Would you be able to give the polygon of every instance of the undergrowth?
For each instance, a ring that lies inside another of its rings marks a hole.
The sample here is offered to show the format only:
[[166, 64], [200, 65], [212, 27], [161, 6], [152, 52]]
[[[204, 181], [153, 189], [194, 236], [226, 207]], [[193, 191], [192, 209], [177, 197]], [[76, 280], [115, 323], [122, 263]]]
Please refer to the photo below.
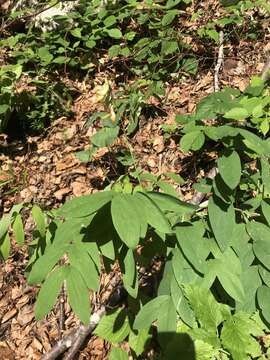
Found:
[[[179, 146], [184, 153], [196, 153], [214, 148], [213, 166], [217, 168], [216, 177], [204, 179], [194, 185], [194, 189], [205, 194], [205, 201], [194, 205], [180, 200], [174, 190], [159, 177], [148, 175], [149, 188], [143, 187], [141, 181], [144, 175], [134, 165], [134, 159], [129, 147], [118, 155], [119, 162], [134, 169], [99, 193], [79, 197], [66, 202], [58, 209], [44, 212], [37, 205], [32, 206], [32, 216], [36, 226], [31, 243], [28, 247], [29, 260], [26, 272], [29, 284], [41, 284], [35, 307], [37, 320], [46, 316], [54, 305], [64, 283], [71, 308], [84, 324], [89, 324], [92, 305], [88, 294], [97, 294], [100, 288], [100, 274], [118, 267], [126, 295], [123, 305], [107, 312], [94, 332], [112, 344], [110, 359], [128, 359], [128, 354], [116, 346], [124, 341], [128, 341], [130, 357], [143, 359], [150, 358], [149, 350], [155, 348], [155, 358], [174, 359], [176, 354], [184, 359], [204, 360], [208, 359], [225, 360], [267, 359], [269, 355], [270, 240], [270, 176], [269, 111], [270, 97], [267, 82], [253, 76], [249, 85], [243, 92], [229, 87], [206, 97], [198, 103], [194, 114], [176, 115], [176, 124], [163, 126], [164, 136], [177, 136], [181, 138]], [[141, 114], [150, 107], [147, 100], [152, 96], [163, 99], [166, 82], [171, 83], [196, 74], [202, 66], [200, 58], [187, 39], [196, 40], [210, 52], [210, 62], [214, 62], [213, 52], [218, 42], [218, 29], [223, 28], [230, 42], [241, 36], [250, 39], [261, 35], [259, 20], [269, 9], [269, 5], [262, 1], [223, 2], [218, 16], [195, 31], [189, 29], [186, 23], [199, 21], [202, 16], [199, 4], [190, 19], [186, 19], [186, 9], [190, 4], [189, 0], [160, 2], [132, 0], [106, 3], [81, 1], [76, 9], [65, 17], [58, 18], [57, 30], [44, 31], [28, 22], [21, 24], [24, 30], [17, 32], [8, 24], [14, 13], [7, 14], [4, 24], [5, 35], [0, 44], [5, 53], [5, 63], [0, 70], [1, 96], [1, 131], [5, 130], [11, 122], [40, 129], [57, 116], [70, 113], [67, 104], [71, 104], [71, 90], [61, 81], [67, 74], [71, 77], [78, 73], [83, 80], [93, 77], [97, 69], [117, 63], [125, 64], [127, 69], [126, 78], [133, 84], [120, 85], [118, 91], [113, 91], [111, 82], [106, 80], [98, 90], [98, 95], [104, 106], [104, 111], [91, 114], [87, 124], [92, 127], [98, 120], [100, 128], [92, 137], [90, 150], [76, 155], [87, 163], [98, 148], [111, 146], [120, 135], [128, 142], [138, 128]], [[12, 229], [17, 243], [22, 246], [25, 237], [20, 205], [16, 205], [0, 222], [1, 255], [5, 260], [10, 252], [10, 229]], [[159, 264], [156, 285], [149, 288], [147, 271]], [[184, 179], [168, 172], [165, 176], [181, 184]], [[15, 16], [24, 17], [23, 10]]]

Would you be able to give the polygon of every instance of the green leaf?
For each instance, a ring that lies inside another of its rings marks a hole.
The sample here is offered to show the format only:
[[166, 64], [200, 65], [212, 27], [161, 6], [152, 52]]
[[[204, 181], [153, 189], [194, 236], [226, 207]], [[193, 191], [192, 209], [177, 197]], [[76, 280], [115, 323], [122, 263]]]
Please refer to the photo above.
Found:
[[177, 197], [162, 193], [154, 192], [149, 192], [148, 191], [147, 196], [153, 200], [156, 205], [164, 212], [173, 212], [179, 215], [189, 214], [195, 212], [198, 208], [198, 206], [187, 203], [180, 200]]
[[123, 36], [121, 31], [117, 28], [112, 28], [114, 29], [107, 29], [106, 31], [109, 36], [115, 39], [121, 39], [122, 37]]
[[130, 248], [135, 248], [139, 242], [140, 236], [140, 231], [141, 227], [140, 220], [136, 207], [134, 206], [133, 195], [127, 194], [119, 194], [113, 198], [111, 205], [111, 210], [112, 220], [115, 228], [119, 236], [124, 243]]
[[268, 241], [257, 241], [253, 243], [253, 250], [258, 260], [269, 270], [270, 270], [270, 253], [269, 238]]
[[118, 309], [118, 310], [110, 314], [105, 315], [101, 320], [98, 325], [94, 332], [94, 334], [106, 340], [113, 344], [116, 344], [124, 340], [129, 334], [131, 330], [130, 328], [129, 319], [127, 313], [125, 309]]
[[245, 360], [248, 358], [248, 354], [256, 341], [250, 334], [252, 330], [252, 323], [247, 317], [246, 313], [239, 312], [230, 317], [224, 324], [221, 333], [221, 338], [223, 347], [231, 353], [233, 359], [238, 360]]
[[170, 291], [171, 289], [171, 295], [175, 308], [181, 319], [184, 322], [191, 327], [193, 327], [195, 323], [195, 318], [193, 312], [190, 307], [187, 300], [184, 295], [184, 293], [182, 289], [179, 285], [174, 276], [171, 281], [171, 286]]
[[131, 297], [135, 298], [137, 297], [138, 289], [138, 282], [136, 264], [134, 258], [133, 251], [130, 249], [128, 249], [127, 253], [123, 261], [122, 271], [123, 277], [123, 283], [125, 288]]
[[109, 358], [109, 360], [127, 360], [129, 359], [128, 355], [129, 354], [122, 349], [120, 348], [113, 348], [110, 353]]
[[20, 214], [18, 214], [15, 219], [12, 226], [17, 244], [22, 245], [24, 244], [24, 240], [25, 240], [23, 224], [22, 219]]
[[241, 163], [240, 158], [237, 152], [235, 151], [234, 151], [230, 153], [222, 156], [222, 157], [218, 159], [218, 168], [221, 176], [225, 183], [232, 189], [236, 188], [240, 181], [241, 175]]
[[184, 285], [184, 291], [189, 303], [195, 314], [197, 320], [199, 321], [200, 325], [209, 331], [215, 333], [217, 328], [221, 323], [224, 319], [222, 311], [222, 305], [217, 302], [211, 292], [207, 289], [201, 286], [195, 285]]
[[255, 242], [259, 241], [268, 242], [270, 241], [270, 228], [264, 224], [257, 221], [249, 221], [251, 222], [247, 223], [246, 228], [248, 233]]
[[77, 38], [81, 38], [82, 34], [81, 36], [81, 30], [83, 29], [79, 28], [75, 28], [71, 30], [70, 29], [70, 34]]
[[246, 119], [249, 115], [248, 111], [246, 109], [239, 107], [235, 107], [228, 111], [223, 115], [224, 118], [229, 119], [238, 120], [242, 120]]
[[[178, 51], [178, 42], [176, 41], [172, 41], [164, 40], [166, 41], [162, 41], [161, 50], [161, 54], [166, 56], [174, 53], [177, 51]], [[158, 58], [155, 59], [158, 60]]]
[[52, 61], [54, 57], [53, 56], [50, 52], [48, 47], [46, 46], [44, 47], [40, 47], [38, 50], [38, 55], [40, 58], [42, 62], [42, 63], [47, 64], [48, 64]]
[[113, 144], [117, 137], [119, 132], [119, 127], [117, 126], [115, 127], [110, 128], [108, 127], [102, 128], [101, 130], [97, 131], [97, 133], [92, 136], [91, 139], [92, 144], [96, 146], [97, 147], [107, 147]]
[[235, 223], [235, 213], [234, 208], [232, 204], [229, 206], [215, 196], [213, 196], [209, 199], [208, 206], [208, 211], [210, 223], [216, 240], [221, 250], [224, 251], [228, 245], [231, 240], [234, 229]]
[[40, 257], [38, 259], [34, 264], [29, 275], [28, 279], [28, 283], [31, 284], [35, 284], [40, 283], [45, 279], [47, 275], [58, 261], [64, 254], [67, 250], [69, 246], [70, 245], [64, 244], [60, 245], [62, 246], [57, 246], [53, 245], [49, 247], [46, 249], [44, 254]]
[[68, 253], [70, 264], [79, 271], [85, 282], [88, 288], [94, 290], [94, 291], [98, 291], [99, 287], [99, 274], [93, 261], [84, 248], [83, 245], [77, 244], [78, 245], [73, 245], [69, 248]]
[[84, 217], [91, 214], [95, 212], [101, 208], [106, 204], [111, 201], [115, 193], [111, 191], [104, 191], [100, 192], [90, 195], [85, 195], [78, 197], [66, 202], [63, 206], [52, 212], [58, 216], [63, 216], [67, 218], [79, 218]]
[[65, 267], [60, 267], [52, 271], [45, 281], [42, 286], [39, 292], [35, 306], [35, 315], [37, 320], [40, 320], [46, 316], [52, 308], [56, 301], [58, 295], [60, 291], [61, 286], [64, 280], [68, 273], [67, 268]]
[[161, 21], [162, 26], [166, 26], [172, 23], [176, 16], [177, 16], [178, 12], [177, 10], [170, 10], [172, 11], [168, 11], [163, 17]]
[[8, 215], [3, 215], [0, 221], [0, 239], [6, 234], [9, 228], [10, 223], [11, 219], [11, 214], [6, 214]]
[[258, 271], [258, 266], [250, 266], [243, 271], [242, 270], [241, 277], [241, 282], [243, 286], [245, 295], [244, 297], [244, 301], [240, 303], [236, 303], [236, 311], [240, 310], [245, 311], [249, 313], [253, 313], [255, 312], [257, 308], [256, 303], [256, 296], [257, 288], [261, 286], [262, 282]]
[[198, 271], [203, 274], [205, 270], [205, 260], [209, 254], [209, 250], [203, 237], [205, 230], [203, 225], [201, 222], [197, 222], [197, 223], [177, 226], [175, 229], [178, 242], [184, 254], [188, 260], [194, 267]]
[[210, 287], [217, 276], [222, 286], [227, 293], [234, 299], [239, 302], [243, 302], [245, 295], [242, 283], [241, 282], [241, 274], [242, 270], [241, 263], [239, 259], [232, 249], [229, 247], [224, 253], [216, 254], [216, 259], [211, 259], [207, 261], [208, 269], [205, 274], [203, 281], [204, 286]]
[[203, 146], [205, 139], [204, 133], [198, 130], [196, 130], [186, 134], [181, 138], [180, 142], [180, 146], [183, 152], [187, 152], [191, 150], [196, 151], [200, 149]]
[[2, 237], [1, 241], [0, 246], [1, 257], [2, 256], [5, 261], [8, 257], [10, 253], [11, 244], [10, 242], [10, 238], [8, 232]]
[[117, 21], [116, 17], [113, 15], [111, 15], [107, 17], [106, 16], [105, 20], [103, 20], [104, 25], [107, 27], [109, 27], [115, 24]]
[[141, 355], [144, 351], [147, 343], [151, 339], [151, 335], [149, 333], [149, 329], [145, 328], [147, 329], [143, 329], [136, 331], [137, 330], [133, 331], [130, 332], [128, 341], [129, 345], [134, 352], [135, 352], [137, 356]]
[[151, 198], [148, 194], [141, 193], [137, 193], [133, 196], [138, 199], [141, 205], [141, 206], [144, 210], [147, 223], [155, 229], [163, 233], [169, 233], [171, 232], [171, 228], [169, 222], [161, 210]]
[[170, 296], [166, 295], [162, 295], [155, 298], [143, 306], [140, 310], [135, 319], [133, 326], [133, 328], [138, 330], [140, 329], [149, 328], [152, 324], [152, 322], [156, 320], [160, 317], [162, 316], [161, 311], [163, 308], [163, 304], [167, 305], [169, 304], [171, 300]]
[[270, 322], [270, 311], [269, 307], [270, 295], [270, 288], [267, 286], [263, 285], [257, 289], [257, 298], [258, 304], [260, 308], [262, 311], [263, 316], [268, 323]]
[[32, 208], [32, 215], [37, 227], [37, 229], [42, 237], [44, 237], [46, 232], [46, 224], [45, 217], [41, 209], [36, 205], [35, 204]]
[[66, 280], [68, 299], [70, 305], [72, 309], [79, 318], [85, 325], [89, 325], [90, 315], [90, 304], [89, 293], [85, 282], [82, 277], [81, 273], [74, 267], [70, 266], [70, 270]]

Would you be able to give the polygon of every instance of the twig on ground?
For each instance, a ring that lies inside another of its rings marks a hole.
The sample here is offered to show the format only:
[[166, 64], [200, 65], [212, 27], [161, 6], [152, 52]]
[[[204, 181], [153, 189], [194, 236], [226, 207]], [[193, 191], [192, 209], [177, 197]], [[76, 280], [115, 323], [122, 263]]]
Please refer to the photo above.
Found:
[[65, 360], [72, 360], [79, 350], [84, 341], [85, 341], [86, 337], [90, 335], [96, 327], [106, 312], [106, 307], [101, 305], [101, 308], [92, 314], [90, 318], [90, 323], [86, 326], [81, 324], [78, 329], [72, 332], [68, 335], [62, 339], [58, 341], [56, 345], [46, 354], [42, 356], [41, 360], [53, 360], [62, 354], [68, 349], [70, 349], [65, 358]]
[[219, 90], [219, 77], [218, 79], [220, 69], [223, 63], [224, 59], [224, 51], [223, 53], [224, 47], [223, 43], [224, 41], [224, 34], [222, 30], [219, 33], [219, 47], [217, 63], [216, 63], [214, 75], [214, 92], [220, 91]]

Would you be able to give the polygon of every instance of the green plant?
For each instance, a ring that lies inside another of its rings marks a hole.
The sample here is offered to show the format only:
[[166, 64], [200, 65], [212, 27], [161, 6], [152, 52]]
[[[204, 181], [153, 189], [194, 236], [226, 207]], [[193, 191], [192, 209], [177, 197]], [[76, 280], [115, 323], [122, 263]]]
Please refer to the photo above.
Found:
[[[60, 208], [49, 213], [51, 220], [47, 226], [43, 220], [42, 230], [38, 232], [29, 268], [29, 283], [43, 283], [36, 304], [36, 317], [40, 318], [46, 315], [55, 302], [62, 283], [66, 282], [69, 302], [75, 312], [86, 325], [89, 321], [91, 309], [88, 293], [89, 288], [93, 293], [99, 289], [99, 274], [103, 265], [108, 272], [114, 263], [118, 262], [122, 275], [123, 285], [128, 294], [127, 307], [107, 314], [101, 321], [96, 330], [96, 334], [115, 344], [127, 339], [134, 358], [146, 350], [152, 327], [157, 327], [158, 333], [156, 340], [160, 346], [160, 356], [169, 358], [176, 351], [187, 352], [183, 336], [189, 336], [199, 359], [242, 359], [267, 358], [256, 339], [268, 331], [269, 321], [268, 298], [270, 291], [269, 270], [270, 203], [269, 164], [270, 150], [269, 141], [256, 135], [254, 131], [261, 133], [261, 127], [254, 126], [249, 117], [245, 117], [245, 125], [250, 125], [251, 130], [244, 129], [238, 115], [239, 103], [247, 111], [246, 100], [258, 96], [267, 105], [267, 89], [254, 79], [243, 95], [231, 89], [209, 96], [198, 105], [195, 115], [180, 118], [185, 124], [181, 146], [188, 150], [199, 150], [207, 140], [218, 142], [217, 153], [218, 175], [199, 188], [211, 194], [205, 206], [190, 205], [169, 194], [149, 191], [134, 187], [125, 179], [124, 186], [69, 201]], [[156, 258], [161, 259], [160, 278], [157, 288], [146, 293], [141, 285], [137, 266], [149, 268]], [[209, 118], [213, 119], [211, 126], [202, 124]], [[65, 253], [65, 263], [59, 262]], [[123, 324], [115, 329], [115, 322]], [[251, 119], [254, 112], [249, 111]]]
[[10, 253], [11, 245], [10, 234], [9, 230], [12, 229], [15, 239], [16, 243], [20, 246], [24, 244], [25, 235], [24, 232], [22, 217], [20, 213], [21, 209], [22, 209], [23, 205], [19, 204], [18, 205], [14, 205], [8, 214], [3, 215], [0, 221], [0, 255], [2, 259], [6, 260]]

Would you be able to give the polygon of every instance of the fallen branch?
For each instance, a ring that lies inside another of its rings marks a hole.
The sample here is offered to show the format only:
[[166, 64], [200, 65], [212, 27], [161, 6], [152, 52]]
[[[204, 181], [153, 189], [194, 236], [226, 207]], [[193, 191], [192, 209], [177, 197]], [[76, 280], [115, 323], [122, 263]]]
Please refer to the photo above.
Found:
[[41, 360], [53, 360], [62, 354], [67, 350], [70, 349], [68, 353], [65, 358], [65, 360], [72, 360], [79, 350], [81, 346], [85, 340], [94, 330], [106, 312], [106, 308], [107, 307], [103, 306], [91, 315], [89, 325], [85, 326], [86, 325], [81, 324], [78, 329], [77, 329], [62, 339], [58, 341], [56, 345], [51, 349], [49, 353], [45, 354], [41, 357]]
[[224, 41], [224, 35], [223, 31], [220, 31], [219, 34], [219, 47], [217, 63], [215, 67], [214, 78], [214, 92], [220, 91], [219, 90], [219, 72], [224, 60], [224, 51], [223, 53], [224, 47], [223, 43]]

